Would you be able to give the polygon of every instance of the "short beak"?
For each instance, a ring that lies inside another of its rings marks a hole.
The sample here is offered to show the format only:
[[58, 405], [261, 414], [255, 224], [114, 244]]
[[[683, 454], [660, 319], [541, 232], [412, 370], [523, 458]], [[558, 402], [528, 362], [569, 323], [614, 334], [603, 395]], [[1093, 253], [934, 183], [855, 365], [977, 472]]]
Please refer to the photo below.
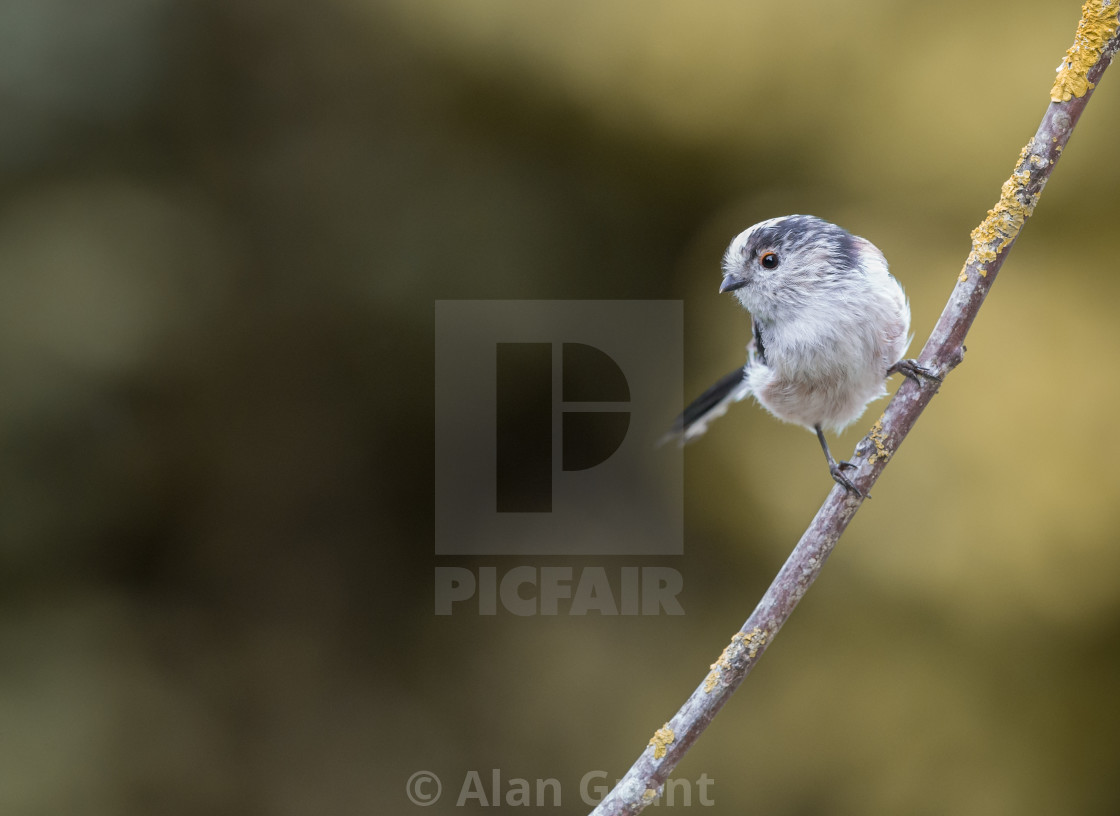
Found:
[[719, 293], [725, 293], [734, 291], [748, 285], [748, 280], [734, 273], [729, 273], [724, 278], [719, 288]]

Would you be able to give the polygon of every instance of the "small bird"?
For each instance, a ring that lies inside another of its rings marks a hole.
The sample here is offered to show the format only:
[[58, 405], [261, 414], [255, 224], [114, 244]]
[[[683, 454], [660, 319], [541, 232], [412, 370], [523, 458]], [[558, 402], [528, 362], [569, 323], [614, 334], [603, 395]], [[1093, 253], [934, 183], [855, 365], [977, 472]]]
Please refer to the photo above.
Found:
[[886, 394], [885, 379], [896, 372], [921, 383], [922, 379], [941, 380], [937, 374], [902, 356], [910, 342], [910, 310], [903, 288], [890, 273], [883, 253], [869, 241], [815, 216], [792, 215], [759, 222], [736, 236], [723, 257], [720, 293], [733, 292], [752, 319], [752, 338], [747, 347], [747, 364], [723, 377], [684, 410], [666, 436], [683, 443], [702, 435], [711, 421], [725, 413], [730, 404], [751, 395], [776, 418], [815, 430], [834, 480], [853, 493], [864, 496], [843, 471], [855, 467], [849, 461], [836, 462], [823, 435], [825, 427], [838, 432], [860, 417], [869, 402]]

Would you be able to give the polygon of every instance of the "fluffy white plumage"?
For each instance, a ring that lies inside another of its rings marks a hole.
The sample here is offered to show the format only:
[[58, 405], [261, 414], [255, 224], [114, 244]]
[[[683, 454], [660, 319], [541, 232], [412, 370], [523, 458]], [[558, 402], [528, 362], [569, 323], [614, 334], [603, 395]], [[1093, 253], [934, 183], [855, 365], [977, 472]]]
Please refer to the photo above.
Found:
[[885, 381], [896, 370], [910, 377], [937, 378], [903, 356], [909, 343], [910, 310], [903, 288], [890, 273], [884, 256], [872, 243], [820, 218], [793, 214], [761, 222], [738, 234], [724, 254], [722, 292], [732, 292], [752, 316], [752, 334], [746, 366], [729, 374], [686, 409], [671, 431], [684, 442], [703, 433], [710, 421], [725, 412], [730, 403], [751, 395], [775, 417], [816, 431], [835, 479], [853, 492], [859, 492], [842, 472], [847, 463], [836, 463], [825, 442], [823, 428], [841, 430], [861, 416], [869, 402], [886, 394]]

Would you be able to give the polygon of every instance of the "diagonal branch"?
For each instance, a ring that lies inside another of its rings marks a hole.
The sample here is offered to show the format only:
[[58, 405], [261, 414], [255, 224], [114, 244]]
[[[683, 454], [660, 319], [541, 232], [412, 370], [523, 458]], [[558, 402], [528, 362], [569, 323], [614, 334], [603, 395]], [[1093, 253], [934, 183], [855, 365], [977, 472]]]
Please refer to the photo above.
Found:
[[[921, 364], [945, 376], [963, 359], [965, 337], [1023, 225], [1028, 220], [1051, 173], [1100, 78], [1120, 46], [1118, 15], [1119, 0], [1086, 0], [1074, 41], [1059, 69], [1050, 102], [1038, 130], [1023, 149], [1011, 177], [1004, 184], [997, 204], [971, 235], [973, 245], [947, 304], [918, 359]], [[624, 777], [594, 810], [592, 816], [636, 813], [655, 800], [670, 773], [751, 670], [814, 580], [863, 499], [836, 485], [749, 618], [713, 665], [709, 674], [672, 719], [655, 733], [648, 746]], [[866, 438], [856, 446], [854, 483], [866, 495], [937, 390], [937, 383], [918, 384], [906, 379]]]

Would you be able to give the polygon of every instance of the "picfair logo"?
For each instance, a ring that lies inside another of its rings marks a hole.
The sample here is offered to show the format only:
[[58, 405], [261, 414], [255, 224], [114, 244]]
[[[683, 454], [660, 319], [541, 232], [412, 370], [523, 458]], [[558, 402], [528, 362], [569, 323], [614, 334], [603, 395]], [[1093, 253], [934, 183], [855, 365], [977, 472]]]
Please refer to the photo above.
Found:
[[678, 301], [437, 301], [436, 306], [436, 554], [601, 555], [670, 555], [682, 552], [682, 459], [677, 447], [655, 445], [681, 403], [683, 313]]
[[[584, 343], [500, 343], [496, 344], [496, 499], [498, 512], [553, 512], [553, 471], [570, 472], [587, 470], [603, 463], [620, 448], [630, 428], [630, 394], [627, 379], [615, 361], [598, 348]], [[554, 461], [554, 419], [559, 410], [559, 463]]]

